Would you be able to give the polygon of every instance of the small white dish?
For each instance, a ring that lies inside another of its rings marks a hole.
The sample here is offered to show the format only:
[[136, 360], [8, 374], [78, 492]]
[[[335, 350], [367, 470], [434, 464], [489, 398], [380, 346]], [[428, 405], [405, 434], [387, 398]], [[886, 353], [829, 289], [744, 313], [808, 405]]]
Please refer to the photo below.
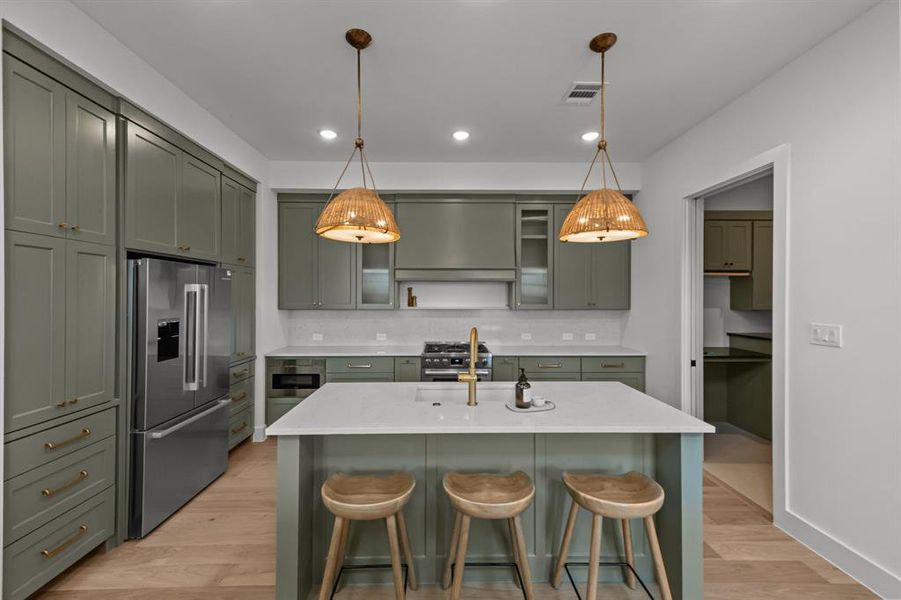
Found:
[[528, 408], [518, 408], [515, 404], [515, 400], [512, 400], [505, 403], [505, 406], [511, 411], [519, 413], [528, 413], [530, 412], [535, 413], [553, 410], [557, 407], [552, 401], [548, 401], [542, 406], [532, 406]]
[[533, 396], [531, 400], [531, 405], [536, 408], [540, 408], [546, 406], [546, 397], [538, 395], [540, 396]]

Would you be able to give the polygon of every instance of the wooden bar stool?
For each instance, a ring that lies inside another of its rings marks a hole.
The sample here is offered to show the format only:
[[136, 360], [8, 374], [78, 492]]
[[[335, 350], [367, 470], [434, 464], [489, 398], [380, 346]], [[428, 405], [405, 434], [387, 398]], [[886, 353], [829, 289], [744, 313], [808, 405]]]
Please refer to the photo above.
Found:
[[[580, 595], [569, 570], [570, 565], [589, 566], [587, 600], [597, 600], [598, 566], [619, 566], [626, 569], [626, 582], [634, 590], [636, 578], [650, 598], [654, 598], [635, 570], [629, 519], [643, 518], [648, 538], [656, 575], [663, 600], [672, 600], [671, 593], [659, 544], [653, 517], [664, 503], [664, 490], [657, 482], [643, 474], [633, 471], [620, 476], [612, 476], [600, 474], [586, 474], [564, 473], [562, 479], [572, 498], [572, 502], [562, 543], [552, 580], [553, 587], [558, 589], [564, 568], [579, 599]], [[589, 563], [566, 563], [579, 506], [593, 514]], [[602, 518], [620, 519], [622, 524], [626, 562], [599, 563], [600, 555]]]
[[453, 570], [452, 600], [459, 600], [462, 586], [465, 566], [508, 566], [509, 563], [465, 563], [471, 518], [498, 520], [503, 519], [507, 521], [513, 544], [514, 563], [510, 566], [515, 567], [525, 598], [530, 600], [534, 598], [527, 552], [520, 518], [520, 514], [527, 509], [535, 494], [535, 488], [530, 478], [524, 472], [518, 471], [511, 474], [502, 475], [494, 474], [448, 472], [443, 479], [443, 486], [455, 510], [455, 522], [442, 580], [442, 587], [446, 589], [450, 584]]
[[[418, 589], [411, 549], [403, 513], [403, 508], [411, 496], [415, 487], [415, 480], [411, 474], [403, 472], [382, 475], [352, 475], [337, 473], [328, 478], [321, 488], [321, 496], [325, 505], [335, 518], [319, 600], [327, 600], [333, 596], [344, 569], [367, 568], [392, 568], [396, 600], [404, 600], [406, 587], [406, 577], [402, 577], [402, 571], [406, 571], [411, 589]], [[344, 567], [343, 563], [350, 521], [386, 519], [391, 565], [364, 565]], [[401, 566], [399, 544], [403, 550], [405, 565]]]

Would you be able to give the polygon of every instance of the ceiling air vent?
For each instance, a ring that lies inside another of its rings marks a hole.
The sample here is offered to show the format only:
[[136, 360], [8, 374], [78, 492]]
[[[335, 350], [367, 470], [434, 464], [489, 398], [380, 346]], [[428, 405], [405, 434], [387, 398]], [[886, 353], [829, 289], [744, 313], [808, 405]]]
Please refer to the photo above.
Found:
[[600, 90], [600, 82], [583, 82], [575, 81], [570, 87], [564, 97], [564, 103], [571, 104], [581, 104], [579, 105], [590, 104], [596, 98]]

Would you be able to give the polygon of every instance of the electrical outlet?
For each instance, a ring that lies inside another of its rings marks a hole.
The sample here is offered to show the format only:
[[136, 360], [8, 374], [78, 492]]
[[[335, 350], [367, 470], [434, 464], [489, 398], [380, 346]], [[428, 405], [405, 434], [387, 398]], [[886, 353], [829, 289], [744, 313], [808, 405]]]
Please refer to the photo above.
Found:
[[521, 340], [525, 341], [529, 341], [532, 340], [532, 336], [531, 333], [521, 333]]
[[596, 334], [594, 333], [586, 333], [584, 336], [585, 341], [595, 341], [596, 339]]
[[319, 333], [313, 333], [311, 337], [313, 342], [314, 341], [323, 341], [323, 334]]
[[842, 326], [829, 324], [810, 323], [809, 344], [841, 348], [842, 346]]
[[574, 337], [574, 334], [572, 333], [567, 332], [562, 334], [562, 339], [565, 341], [573, 341]]
[[387, 334], [383, 333], [376, 333], [376, 340], [379, 341], [383, 341], [387, 340]]

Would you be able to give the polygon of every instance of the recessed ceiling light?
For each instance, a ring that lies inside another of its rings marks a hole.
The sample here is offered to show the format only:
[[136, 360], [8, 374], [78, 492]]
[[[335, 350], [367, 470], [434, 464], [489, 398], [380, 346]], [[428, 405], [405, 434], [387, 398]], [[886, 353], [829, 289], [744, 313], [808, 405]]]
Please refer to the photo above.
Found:
[[581, 137], [582, 140], [588, 142], [594, 141], [599, 138], [599, 133], [595, 131], [590, 131], [582, 134]]
[[470, 137], [470, 133], [466, 131], [462, 130], [458, 130], [452, 134], [454, 139], [461, 142], [466, 140]]
[[319, 131], [319, 135], [324, 139], [329, 140], [333, 140], [337, 138], [337, 134], [335, 131], [328, 129], [323, 129]]

